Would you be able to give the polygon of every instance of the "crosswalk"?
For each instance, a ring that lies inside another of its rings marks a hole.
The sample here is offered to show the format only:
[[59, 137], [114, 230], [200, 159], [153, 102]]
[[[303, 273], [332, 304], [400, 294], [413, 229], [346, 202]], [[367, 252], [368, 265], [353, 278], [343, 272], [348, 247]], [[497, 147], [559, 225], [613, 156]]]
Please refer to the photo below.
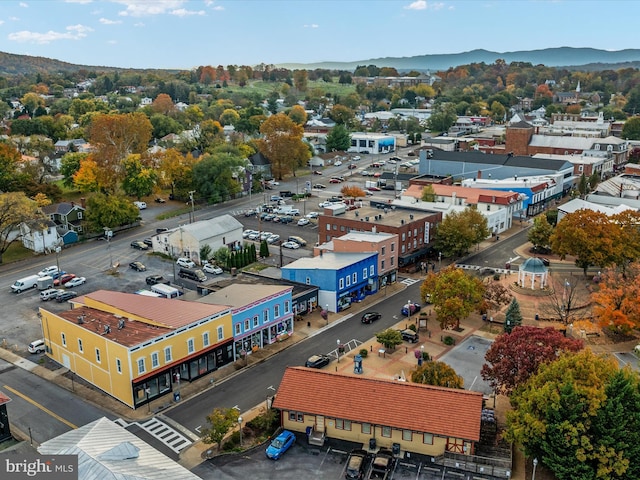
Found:
[[159, 419], [154, 417], [143, 422], [135, 422], [129, 423], [119, 417], [115, 422], [125, 428], [127, 428], [132, 425], [136, 425], [143, 429], [158, 440], [168, 447], [177, 454], [182, 450], [193, 443], [187, 438], [168, 424]]
[[405, 278], [399, 282], [405, 285], [410, 286], [416, 283], [420, 282], [420, 279], [409, 278]]

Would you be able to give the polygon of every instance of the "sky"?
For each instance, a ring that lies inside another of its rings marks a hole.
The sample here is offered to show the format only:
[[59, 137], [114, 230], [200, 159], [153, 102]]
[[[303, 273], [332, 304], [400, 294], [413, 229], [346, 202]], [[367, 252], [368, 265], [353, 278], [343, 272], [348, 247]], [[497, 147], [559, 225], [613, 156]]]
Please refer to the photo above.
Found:
[[586, 0], [465, 0], [455, 1], [403, 0], [106, 0], [0, 0], [0, 52], [46, 57], [80, 65], [134, 68], [189, 69], [210, 65], [243, 65], [356, 61], [375, 58], [457, 53], [478, 49], [502, 52], [569, 46], [616, 50], [640, 47], [640, 36], [627, 20], [640, 16], [640, 2], [633, 0], [590, 1]]

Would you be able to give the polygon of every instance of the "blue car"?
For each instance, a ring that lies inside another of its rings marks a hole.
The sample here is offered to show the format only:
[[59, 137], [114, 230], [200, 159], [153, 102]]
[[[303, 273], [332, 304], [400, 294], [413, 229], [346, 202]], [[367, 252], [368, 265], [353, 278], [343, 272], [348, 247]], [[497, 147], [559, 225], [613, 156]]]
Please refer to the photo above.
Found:
[[421, 310], [421, 306], [420, 304], [411, 302], [411, 303], [406, 304], [402, 307], [401, 312], [402, 315], [408, 316], [412, 315], [416, 313]]
[[296, 439], [295, 435], [289, 431], [285, 430], [273, 440], [266, 450], [266, 457], [272, 459], [277, 460], [292, 446]]

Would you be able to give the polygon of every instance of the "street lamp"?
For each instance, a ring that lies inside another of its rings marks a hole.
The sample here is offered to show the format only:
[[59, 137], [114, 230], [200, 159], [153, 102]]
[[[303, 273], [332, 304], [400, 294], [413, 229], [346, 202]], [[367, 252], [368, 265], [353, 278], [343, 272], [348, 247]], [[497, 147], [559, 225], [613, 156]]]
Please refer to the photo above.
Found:
[[55, 249], [56, 259], [56, 264], [58, 271], [59, 272], [60, 272], [59, 261], [59, 255], [61, 251], [61, 247], [59, 246], [58, 245]]
[[340, 358], [340, 348], [341, 344], [339, 338], [337, 341], [337, 360], [339, 364]]
[[532, 480], [535, 480], [536, 470], [536, 468], [538, 464], [538, 460], [539, 459], [535, 458], [533, 460], [533, 465]]
[[105, 234], [107, 242], [107, 249], [109, 253], [110, 261], [110, 269], [113, 268], [112, 251], [111, 253], [110, 243], [110, 239], [111, 239], [113, 234], [112, 230], [108, 227], [103, 227]]
[[326, 324], [328, 327], [328, 315], [329, 311], [328, 310], [329, 306], [330, 305], [326, 304], [325, 309], [326, 316], [325, 321], [326, 319]]
[[239, 429], [240, 437], [240, 447], [242, 447], [242, 425], [243, 419], [240, 415], [238, 418]]
[[441, 268], [441, 262], [442, 256], [442, 252], [439, 252], [438, 255], [439, 264], [439, 268]]

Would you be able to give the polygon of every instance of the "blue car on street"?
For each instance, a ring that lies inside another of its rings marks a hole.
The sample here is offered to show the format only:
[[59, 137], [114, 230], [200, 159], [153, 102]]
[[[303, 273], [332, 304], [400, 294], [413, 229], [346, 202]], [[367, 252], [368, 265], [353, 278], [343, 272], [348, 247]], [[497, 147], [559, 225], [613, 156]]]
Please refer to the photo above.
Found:
[[296, 438], [294, 434], [290, 431], [284, 430], [281, 434], [276, 437], [266, 449], [266, 456], [271, 459], [278, 460], [291, 446], [295, 442]]

